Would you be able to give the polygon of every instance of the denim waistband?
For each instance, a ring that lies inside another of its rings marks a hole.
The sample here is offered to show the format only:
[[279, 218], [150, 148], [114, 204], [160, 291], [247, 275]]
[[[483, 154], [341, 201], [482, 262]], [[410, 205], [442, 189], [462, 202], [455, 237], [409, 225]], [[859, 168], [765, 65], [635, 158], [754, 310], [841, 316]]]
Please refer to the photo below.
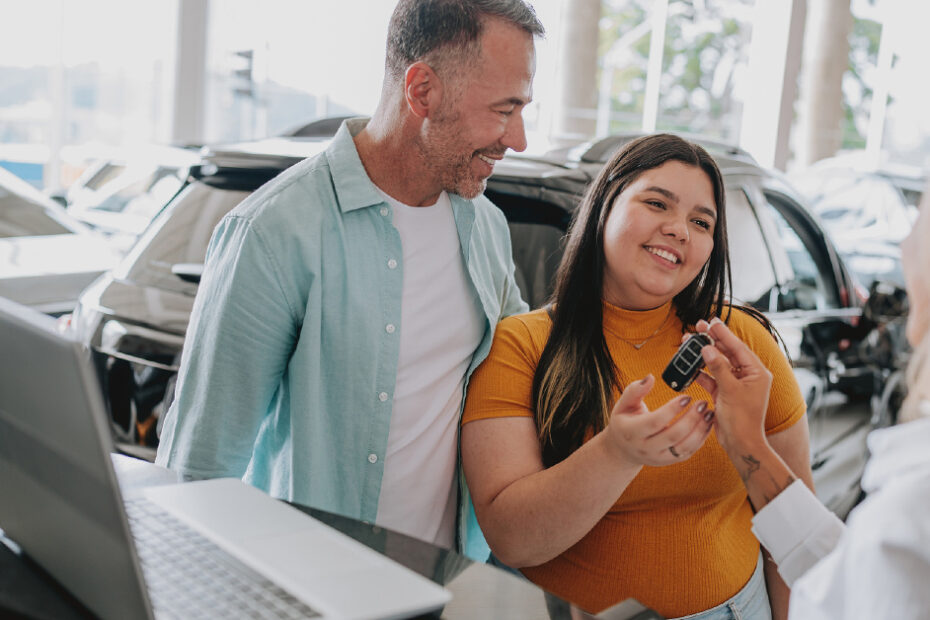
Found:
[[760, 552], [756, 568], [747, 583], [730, 599], [708, 610], [671, 620], [771, 620], [771, 611], [764, 577], [763, 558]]

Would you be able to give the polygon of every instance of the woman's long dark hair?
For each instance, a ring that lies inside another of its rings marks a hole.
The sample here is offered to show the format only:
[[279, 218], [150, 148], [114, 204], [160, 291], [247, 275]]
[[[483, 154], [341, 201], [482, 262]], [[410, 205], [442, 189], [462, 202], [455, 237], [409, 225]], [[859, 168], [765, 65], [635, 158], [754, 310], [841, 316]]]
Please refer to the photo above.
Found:
[[732, 284], [727, 242], [724, 185], [720, 171], [712, 157], [701, 147], [672, 134], [656, 134], [634, 140], [617, 152], [605, 166], [587, 191], [573, 218], [565, 250], [557, 274], [550, 312], [553, 324], [550, 335], [535, 372], [532, 391], [536, 422], [542, 448], [544, 465], [548, 467], [563, 460], [581, 445], [588, 431], [598, 432], [606, 427], [613, 404], [614, 387], [619, 385], [618, 373], [603, 336], [602, 296], [605, 265], [603, 238], [605, 224], [616, 197], [645, 171], [656, 168], [669, 161], [677, 161], [701, 168], [712, 182], [717, 213], [711, 255], [699, 274], [672, 302], [684, 326], [693, 326], [700, 319], [710, 320], [728, 306]]

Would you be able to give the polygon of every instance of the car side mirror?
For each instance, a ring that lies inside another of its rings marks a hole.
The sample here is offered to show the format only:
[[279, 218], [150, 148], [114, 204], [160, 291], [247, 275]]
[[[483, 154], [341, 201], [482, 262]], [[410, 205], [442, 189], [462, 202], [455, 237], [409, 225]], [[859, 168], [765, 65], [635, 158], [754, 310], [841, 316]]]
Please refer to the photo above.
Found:
[[908, 300], [906, 291], [901, 287], [893, 283], [884, 281], [874, 281], [869, 289], [869, 296], [863, 309], [863, 317], [875, 324], [883, 323], [893, 319], [906, 317], [908, 310]]
[[171, 270], [172, 273], [183, 281], [198, 284], [201, 279], [204, 265], [195, 263], [180, 263], [172, 265]]

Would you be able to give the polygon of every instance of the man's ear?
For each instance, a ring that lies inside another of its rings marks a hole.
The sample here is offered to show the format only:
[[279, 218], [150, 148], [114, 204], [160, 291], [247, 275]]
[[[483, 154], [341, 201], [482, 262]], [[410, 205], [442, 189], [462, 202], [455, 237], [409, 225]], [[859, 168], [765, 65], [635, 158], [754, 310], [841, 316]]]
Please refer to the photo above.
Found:
[[425, 118], [429, 116], [431, 112], [439, 108], [442, 96], [442, 85], [437, 74], [430, 66], [420, 60], [409, 66], [405, 74], [404, 91], [406, 101], [409, 109], [418, 117]]

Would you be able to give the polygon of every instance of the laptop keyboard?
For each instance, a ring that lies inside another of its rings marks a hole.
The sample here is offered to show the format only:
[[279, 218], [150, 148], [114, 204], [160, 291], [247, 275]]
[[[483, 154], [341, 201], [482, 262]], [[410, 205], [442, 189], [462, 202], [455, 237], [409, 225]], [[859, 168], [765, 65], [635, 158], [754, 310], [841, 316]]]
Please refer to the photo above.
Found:
[[319, 613], [298, 600], [150, 501], [140, 498], [127, 501], [126, 508], [155, 615], [159, 618], [297, 618], [320, 617]]

